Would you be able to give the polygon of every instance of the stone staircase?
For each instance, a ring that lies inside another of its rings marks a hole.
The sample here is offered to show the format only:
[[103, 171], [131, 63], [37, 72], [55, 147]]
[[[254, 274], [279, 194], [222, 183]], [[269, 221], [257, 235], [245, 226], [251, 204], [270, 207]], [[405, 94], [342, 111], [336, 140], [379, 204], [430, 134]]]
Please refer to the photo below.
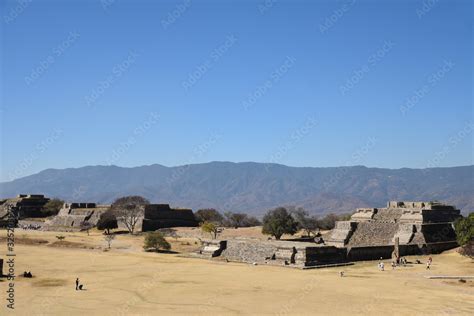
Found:
[[395, 234], [398, 230], [398, 225], [397, 223], [381, 221], [372, 221], [370, 222], [362, 222], [358, 223], [357, 227], [353, 233], [348, 243], [349, 248], [350, 247], [379, 246], [393, 244], [393, 238]]

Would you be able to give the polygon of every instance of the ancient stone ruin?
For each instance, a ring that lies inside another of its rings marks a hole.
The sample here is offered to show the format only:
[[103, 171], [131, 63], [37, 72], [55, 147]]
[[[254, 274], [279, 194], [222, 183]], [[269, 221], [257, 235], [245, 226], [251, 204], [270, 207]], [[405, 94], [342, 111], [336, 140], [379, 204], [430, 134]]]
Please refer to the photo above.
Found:
[[80, 227], [82, 223], [88, 223], [92, 227], [96, 226], [101, 214], [105, 212], [110, 207], [107, 205], [97, 205], [94, 203], [65, 203], [57, 215], [44, 223], [42, 230], [49, 231], [58, 231], [69, 232], [80, 231], [84, 228]]
[[347, 247], [349, 259], [371, 259], [375, 256], [389, 258], [394, 244], [398, 238], [400, 255], [440, 252], [457, 246], [455, 233], [452, 225], [455, 220], [460, 217], [460, 211], [453, 206], [447, 205], [437, 202], [410, 202], [390, 201], [385, 208], [358, 209], [349, 221], [337, 222], [336, 226], [327, 242], [330, 246]]
[[195, 227], [199, 225], [191, 209], [173, 209], [167, 204], [151, 204], [145, 206], [143, 223], [142, 224], [142, 231], [145, 232], [150, 231], [154, 231], [162, 228], [181, 227]]
[[457, 246], [453, 223], [460, 215], [460, 211], [453, 206], [435, 202], [395, 202], [388, 202], [387, 208], [358, 209], [349, 221], [341, 221], [336, 223], [336, 227], [330, 232], [329, 237], [322, 245], [315, 242], [278, 241], [274, 240], [266, 241], [246, 239], [231, 239], [223, 241], [203, 241], [203, 247], [198, 255], [206, 258], [219, 257], [232, 261], [251, 263], [283, 265], [300, 268], [306, 268], [347, 264], [353, 261], [387, 259], [392, 258], [397, 259], [401, 256], [423, 254], [437, 253]]
[[45, 198], [44, 195], [31, 195], [21, 194], [16, 197], [7, 199], [0, 200], [0, 227], [4, 227], [7, 225], [8, 217], [8, 211], [10, 208], [14, 210], [16, 221], [26, 218], [42, 217], [41, 210], [45, 204], [49, 201], [49, 198]]

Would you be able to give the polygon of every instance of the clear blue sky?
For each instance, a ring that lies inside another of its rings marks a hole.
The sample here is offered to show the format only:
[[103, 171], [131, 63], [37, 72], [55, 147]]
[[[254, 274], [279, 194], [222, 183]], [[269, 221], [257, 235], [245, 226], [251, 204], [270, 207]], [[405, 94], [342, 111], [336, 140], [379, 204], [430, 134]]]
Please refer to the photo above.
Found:
[[170, 166], [211, 161], [248, 161], [281, 163], [293, 166], [325, 166], [358, 165], [394, 168], [409, 167], [418, 168], [452, 166], [473, 164], [473, 8], [472, 1], [195, 1], [128, 1], [124, 0], [66, 1], [1, 1], [1, 182], [28, 175], [44, 169], [102, 165], [136, 166], [157, 163]]

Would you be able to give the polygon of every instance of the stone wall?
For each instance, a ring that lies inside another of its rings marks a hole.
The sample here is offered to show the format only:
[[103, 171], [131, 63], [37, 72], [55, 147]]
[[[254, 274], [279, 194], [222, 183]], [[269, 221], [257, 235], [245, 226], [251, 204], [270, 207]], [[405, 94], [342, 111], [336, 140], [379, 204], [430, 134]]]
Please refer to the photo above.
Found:
[[264, 263], [272, 258], [275, 254], [277, 250], [277, 245], [274, 243], [256, 240], [240, 240], [237, 239], [233, 240], [227, 240], [227, 248], [222, 252], [222, 256], [229, 260], [234, 261], [249, 263]]
[[202, 250], [201, 248], [200, 254], [205, 257], [209, 257], [210, 258], [220, 256], [223, 251], [227, 248], [227, 241], [223, 240], [203, 240], [201, 241], [202, 245]]
[[[248, 239], [230, 239], [226, 241], [226, 248], [222, 251], [220, 256], [230, 261], [287, 266], [300, 268], [346, 262], [346, 253], [345, 248], [339, 248], [331, 246], [321, 246], [313, 243], [282, 241], [264, 241]], [[218, 245], [203, 242], [203, 248], [200, 253], [208, 253], [207, 248], [211, 251], [215, 251]]]
[[192, 210], [188, 209], [171, 209], [168, 204], [152, 204], [145, 206], [144, 217], [142, 225], [142, 231], [152, 231], [157, 230], [162, 228], [183, 227], [197, 227], [198, 223], [193, 214]]

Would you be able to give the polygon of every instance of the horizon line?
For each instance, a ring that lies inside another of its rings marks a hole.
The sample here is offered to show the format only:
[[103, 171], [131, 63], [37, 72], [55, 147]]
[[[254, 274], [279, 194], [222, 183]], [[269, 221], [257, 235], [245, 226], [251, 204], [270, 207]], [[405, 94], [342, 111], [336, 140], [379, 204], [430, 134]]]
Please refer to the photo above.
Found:
[[265, 165], [280, 166], [290, 168], [304, 168], [319, 169], [342, 168], [353, 168], [360, 167], [370, 169], [400, 170], [404, 169], [415, 170], [440, 169], [455, 168], [470, 167], [474, 166], [474, 164], [465, 165], [447, 166], [426, 167], [422, 168], [406, 167], [392, 168], [371, 166], [361, 165], [351, 165], [327, 166], [319, 167], [313, 166], [294, 166], [271, 162], [266, 162], [244, 161], [239, 162], [229, 161], [209, 161], [207, 162], [194, 163], [169, 166], [158, 163], [149, 164], [134, 166], [105, 165], [86, 165], [78, 167], [52, 168], [47, 168], [37, 172], [17, 178], [10, 180], [4, 181], [0, 181], [0, 185], [1, 184], [12, 182], [21, 179], [39, 174], [46, 171], [53, 170], [58, 170], [79, 169], [93, 167], [113, 167], [125, 169], [132, 169], [155, 166], [160, 166], [166, 168], [180, 168], [188, 166], [197, 165], [203, 165], [216, 163], [239, 164], [254, 164]]

